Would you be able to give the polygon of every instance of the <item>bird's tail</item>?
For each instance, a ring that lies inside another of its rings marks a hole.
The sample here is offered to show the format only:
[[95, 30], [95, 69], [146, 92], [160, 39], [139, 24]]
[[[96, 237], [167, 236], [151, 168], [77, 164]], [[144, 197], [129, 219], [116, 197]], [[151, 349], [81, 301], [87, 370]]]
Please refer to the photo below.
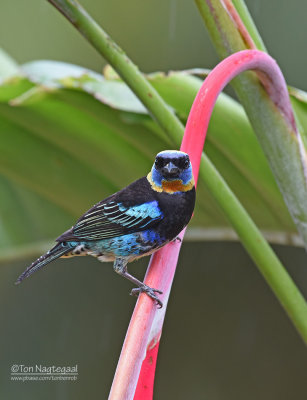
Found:
[[17, 284], [21, 283], [24, 279], [28, 277], [33, 273], [52, 261], [60, 257], [66, 253], [71, 251], [73, 249], [65, 243], [59, 243], [54, 246], [54, 247], [31, 264], [19, 277], [15, 283]]

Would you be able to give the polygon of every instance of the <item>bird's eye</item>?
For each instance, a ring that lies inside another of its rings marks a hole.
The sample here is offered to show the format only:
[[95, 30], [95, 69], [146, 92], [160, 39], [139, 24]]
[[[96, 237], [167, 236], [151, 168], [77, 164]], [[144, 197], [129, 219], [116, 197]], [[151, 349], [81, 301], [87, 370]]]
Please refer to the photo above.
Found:
[[187, 169], [189, 167], [190, 163], [188, 158], [181, 158], [178, 163], [178, 167], [182, 169]]
[[162, 168], [164, 165], [164, 163], [162, 159], [161, 158], [157, 158], [155, 161], [155, 167], [158, 169]]
[[184, 161], [183, 166], [184, 169], [187, 169], [189, 167], [190, 163], [189, 159], [186, 158]]

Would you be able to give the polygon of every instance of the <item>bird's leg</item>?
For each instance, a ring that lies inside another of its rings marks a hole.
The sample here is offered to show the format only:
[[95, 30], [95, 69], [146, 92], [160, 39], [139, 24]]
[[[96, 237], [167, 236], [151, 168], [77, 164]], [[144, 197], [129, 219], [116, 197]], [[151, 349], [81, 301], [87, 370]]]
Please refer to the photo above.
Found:
[[127, 263], [124, 259], [120, 258], [116, 258], [116, 259], [113, 266], [115, 272], [131, 281], [133, 283], [139, 287], [137, 288], [132, 289], [131, 293], [129, 294], [138, 296], [137, 295], [142, 292], [146, 293], [147, 295], [155, 301], [159, 308], [162, 308], [163, 304], [159, 298], [157, 297], [156, 293], [162, 294], [163, 293], [159, 290], [155, 289], [148, 286], [134, 277], [128, 273], [127, 268]]

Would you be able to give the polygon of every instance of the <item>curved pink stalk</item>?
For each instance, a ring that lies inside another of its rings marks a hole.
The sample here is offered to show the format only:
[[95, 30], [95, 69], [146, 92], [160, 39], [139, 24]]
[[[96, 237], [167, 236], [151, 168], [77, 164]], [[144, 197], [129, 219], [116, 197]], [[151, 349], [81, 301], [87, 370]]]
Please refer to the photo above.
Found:
[[[130, 322], [110, 393], [109, 400], [152, 400], [154, 376], [159, 343], [168, 300], [180, 250], [181, 242], [176, 240], [163, 248], [152, 256], [145, 279], [145, 283], [150, 286], [162, 290], [161, 299], [164, 305], [163, 309], [158, 309], [151, 299], [145, 294], [140, 295]], [[208, 125], [214, 105], [218, 95], [229, 82], [233, 78], [244, 71], [252, 69], [261, 73], [261, 79], [272, 100], [284, 116], [292, 130], [297, 135], [297, 131], [285, 81], [281, 72], [275, 61], [268, 54], [255, 50], [244, 50], [230, 56], [217, 65], [205, 80], [195, 99], [189, 115], [183, 140], [181, 150], [188, 153], [192, 163], [195, 181], [197, 183], [200, 161]], [[182, 239], [185, 231], [181, 231], [180, 238]]]

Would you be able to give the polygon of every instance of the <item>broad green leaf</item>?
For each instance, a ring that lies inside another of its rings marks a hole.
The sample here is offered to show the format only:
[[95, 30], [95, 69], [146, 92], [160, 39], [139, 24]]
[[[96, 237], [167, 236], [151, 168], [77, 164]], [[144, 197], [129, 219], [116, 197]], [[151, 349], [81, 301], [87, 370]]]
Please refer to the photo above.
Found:
[[50, 88], [57, 87], [62, 87], [76, 89], [89, 93], [100, 101], [112, 107], [126, 111], [130, 111], [138, 113], [147, 113], [147, 111], [140, 101], [131, 91], [127, 86], [115, 80], [107, 80], [102, 76], [94, 72], [78, 66], [66, 63], [53, 61], [37, 61], [25, 64], [22, 68], [24, 73], [28, 76], [29, 79], [36, 83], [42, 84]]
[[50, 240], [58, 228], [65, 230], [70, 223], [72, 215], [56, 205], [28, 189], [0, 175], [0, 190], [1, 194], [0, 199], [0, 226], [1, 248], [5, 250], [13, 246], [18, 246], [27, 243], [38, 242], [44, 240]]

